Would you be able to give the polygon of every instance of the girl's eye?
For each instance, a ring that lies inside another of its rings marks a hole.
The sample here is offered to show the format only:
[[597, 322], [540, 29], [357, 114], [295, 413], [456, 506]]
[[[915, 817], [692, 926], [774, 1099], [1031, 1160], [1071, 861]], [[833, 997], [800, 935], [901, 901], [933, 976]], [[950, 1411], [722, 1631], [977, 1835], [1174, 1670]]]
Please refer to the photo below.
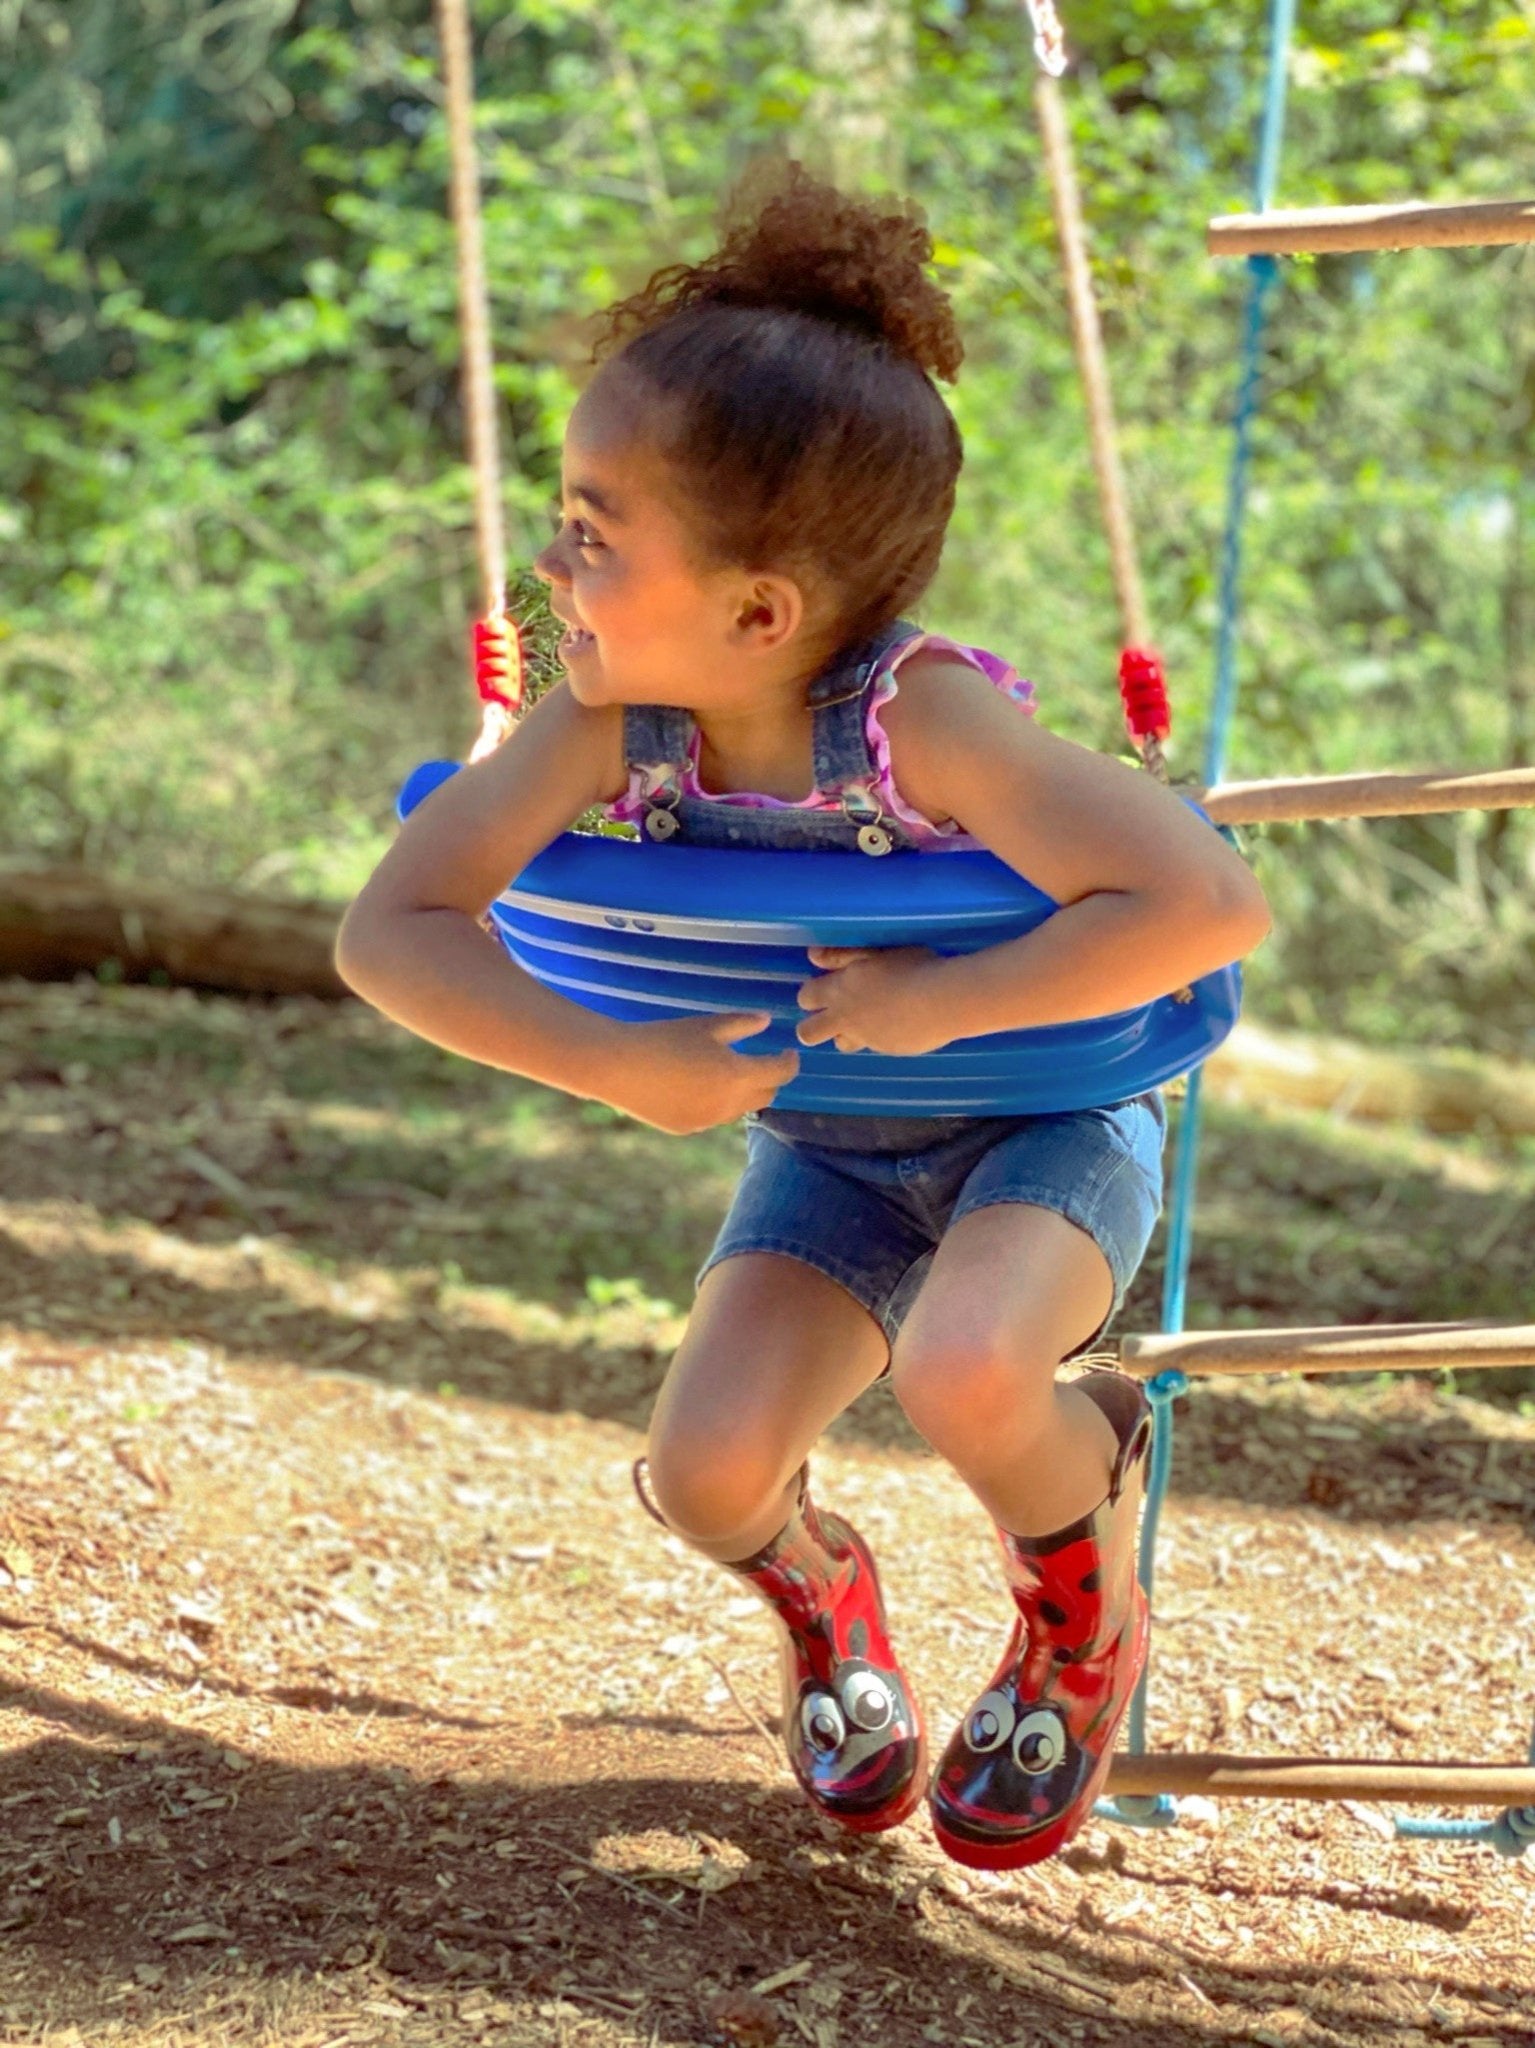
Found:
[[[584, 521], [577, 519], [570, 522], [574, 530], [577, 545], [585, 549], [600, 549], [605, 544], [591, 537]], [[549, 517], [556, 538], [563, 532], [566, 523], [563, 512], [558, 508], [551, 508]]]

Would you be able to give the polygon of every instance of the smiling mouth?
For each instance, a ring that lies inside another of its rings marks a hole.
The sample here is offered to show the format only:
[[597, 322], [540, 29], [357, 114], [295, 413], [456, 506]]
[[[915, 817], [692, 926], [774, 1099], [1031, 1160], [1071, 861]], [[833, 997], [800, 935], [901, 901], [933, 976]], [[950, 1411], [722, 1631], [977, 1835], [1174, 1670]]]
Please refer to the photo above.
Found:
[[595, 637], [590, 631], [573, 626], [569, 626], [558, 644], [557, 653], [563, 658], [584, 652], [594, 645]]

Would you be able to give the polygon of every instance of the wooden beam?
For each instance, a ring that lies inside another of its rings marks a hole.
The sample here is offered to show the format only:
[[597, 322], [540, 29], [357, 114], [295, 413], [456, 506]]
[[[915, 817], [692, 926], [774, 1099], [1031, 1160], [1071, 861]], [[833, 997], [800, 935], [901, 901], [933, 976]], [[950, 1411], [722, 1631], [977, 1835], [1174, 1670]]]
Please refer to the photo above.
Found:
[[1220, 1797], [1322, 1800], [1364, 1799], [1458, 1806], [1535, 1806], [1535, 1765], [1511, 1766], [1460, 1763], [1420, 1764], [1393, 1760], [1255, 1757], [1208, 1753], [1116, 1755], [1108, 1780], [1109, 1796], [1202, 1795]]
[[1496, 246], [1535, 240], [1535, 200], [1433, 203], [1412, 202], [1395, 204], [1282, 210], [1218, 217], [1208, 223], [1206, 248], [1212, 256], [1380, 251], [1413, 247]]
[[1470, 1369], [1535, 1365], [1535, 1326], [1489, 1322], [1390, 1324], [1125, 1336], [1119, 1340], [1119, 1361], [1125, 1370], [1143, 1379], [1172, 1368], [1191, 1374], [1252, 1374], [1288, 1371], [1314, 1373], [1353, 1371]]
[[1535, 767], [1516, 767], [1489, 773], [1460, 774], [1443, 771], [1369, 773], [1222, 784], [1196, 796], [1218, 825], [1314, 821], [1347, 817], [1381, 817], [1535, 806]]

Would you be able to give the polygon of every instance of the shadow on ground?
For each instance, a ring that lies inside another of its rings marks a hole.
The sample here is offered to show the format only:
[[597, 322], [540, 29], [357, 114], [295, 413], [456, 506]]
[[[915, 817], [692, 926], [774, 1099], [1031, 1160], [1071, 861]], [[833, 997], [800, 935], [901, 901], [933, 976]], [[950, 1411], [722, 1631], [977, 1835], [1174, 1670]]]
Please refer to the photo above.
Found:
[[[258, 1285], [213, 1287], [158, 1271], [148, 1277], [130, 1252], [97, 1255], [76, 1246], [53, 1257], [38, 1257], [0, 1229], [0, 1288], [9, 1299], [56, 1302], [46, 1331], [72, 1347], [99, 1341], [158, 1346], [204, 1341], [234, 1360], [279, 1361], [429, 1390], [449, 1384], [460, 1394], [645, 1428], [667, 1359], [653, 1343], [606, 1346], [594, 1339], [561, 1345], [524, 1340], [490, 1328], [460, 1323], [432, 1308], [386, 1317], [300, 1307]], [[1488, 1412], [1406, 1385], [1388, 1409], [1373, 1400], [1346, 1435], [1332, 1412], [1312, 1431], [1303, 1403], [1276, 1403], [1267, 1393], [1228, 1382], [1201, 1384], [1176, 1404], [1175, 1492], [1234, 1497], [1255, 1508], [1314, 1504], [1341, 1520], [1472, 1519], [1535, 1527], [1535, 1442], [1507, 1437]], [[834, 1440], [918, 1452], [925, 1447], [883, 1384], [862, 1397], [828, 1432]], [[1336, 1389], [1347, 1376], [1327, 1376]]]
[[[209, 1342], [233, 1357], [332, 1370], [644, 1426], [695, 1271], [727, 1201], [742, 1149], [736, 1129], [679, 1141], [436, 1052], [351, 1004], [247, 1003], [151, 990], [5, 985], [0, 1286], [15, 1321], [66, 1344]], [[1529, 1313], [1525, 1244], [1535, 1205], [1535, 1164], [1525, 1155], [1218, 1109], [1211, 1121], [1191, 1296], [1203, 1325], [1444, 1319]], [[1471, 1409], [1411, 1398], [1361, 1419], [1357, 1438], [1308, 1439], [1304, 1421], [1228, 1384], [1184, 1403], [1176, 1484], [1270, 1506], [1308, 1499], [1343, 1517], [1391, 1513], [1526, 1519], [1535, 1511], [1535, 1455], [1527, 1444], [1495, 1443]], [[837, 1425], [844, 1439], [919, 1448], [888, 1390], [874, 1390]], [[1155, 1327], [1160, 1244], [1137, 1282], [1119, 1328]], [[1530, 1375], [1483, 1374], [1474, 1391], [1492, 1397]]]
[[[0, 1796], [12, 1833], [0, 1927], [47, 1996], [49, 2022], [94, 2038], [107, 2024], [193, 2017], [218, 1983], [249, 2004], [293, 1978], [356, 2010], [412, 2014], [482, 1986], [521, 2017], [600, 2014], [633, 2028], [618, 2038], [663, 2044], [779, 2039], [744, 2030], [748, 1987], [789, 1971], [770, 2012], [816, 2042], [815, 2022], [835, 2016], [841, 2038], [905, 2048], [957, 2033], [984, 2048], [1088, 2039], [1101, 2048], [1191, 2048], [1302, 2007], [1318, 2038], [1382, 2044], [1403, 2039], [1397, 1975], [1339, 1959], [1304, 1968], [1268, 1951], [1242, 1960], [1095, 1926], [1091, 1895], [1070, 1881], [1108, 1869], [1132, 1877], [1154, 1911], [1158, 1885], [1221, 1887], [1218, 1868], [1168, 1878], [1134, 1838], [1067, 1852], [1066, 1869], [1021, 1873], [1000, 1890], [975, 1886], [914, 1852], [908, 1832], [869, 1846], [828, 1841], [791, 1792], [756, 1790], [750, 1758], [736, 1779], [721, 1746], [669, 1725], [638, 1751], [633, 1730], [583, 1724], [580, 1783], [559, 1781], [577, 1747], [491, 1733], [469, 1767], [462, 1740], [453, 1776], [361, 1763], [299, 1769], [233, 1750], [192, 1730], [54, 1693], [10, 1694], [0, 1704], [31, 1716], [37, 1739], [0, 1758]], [[1528, 2040], [1527, 2019], [1472, 1946], [1457, 1969], [1435, 1971], [1439, 1996], [1477, 2000], [1482, 2040]], [[1348, 1903], [1408, 1923], [1462, 1928], [1467, 1910], [1388, 1885]], [[1285, 1873], [1260, 1886], [1269, 1904], [1338, 1903], [1326, 1881]], [[372, 1702], [345, 1702], [346, 1713], [372, 1714]], [[732, 2011], [744, 2031], [719, 2031]]]

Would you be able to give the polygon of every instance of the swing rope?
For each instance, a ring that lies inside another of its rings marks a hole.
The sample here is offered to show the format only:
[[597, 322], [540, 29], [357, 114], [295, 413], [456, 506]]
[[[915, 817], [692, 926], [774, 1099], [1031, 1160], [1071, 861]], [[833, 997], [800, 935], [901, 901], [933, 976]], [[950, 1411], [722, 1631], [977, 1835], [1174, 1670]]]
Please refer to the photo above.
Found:
[[[1252, 259], [1243, 329], [1242, 360], [1222, 555], [1216, 689], [1205, 762], [1206, 787], [1219, 780], [1237, 702], [1236, 654], [1242, 539], [1253, 432], [1261, 394], [1262, 345], [1269, 295], [1278, 270], [1271, 257]], [[1202, 1118], [1202, 1068], [1189, 1078], [1180, 1118], [1169, 1217], [1161, 1322], [1163, 1333], [1180, 1332], [1184, 1327]], [[1295, 0], [1271, 0], [1268, 63], [1255, 190], [1255, 211], [1266, 212], [1272, 204], [1283, 130], [1289, 49], [1293, 33]], [[1171, 1470], [1174, 1402], [1189, 1382], [1177, 1369], [1156, 1375], [1147, 1387], [1157, 1417], [1140, 1544], [1139, 1573], [1149, 1603], [1153, 1599], [1157, 1537]], [[1122, 1798], [1112, 1804], [1115, 1817], [1131, 1824], [1156, 1827], [1176, 1824], [1177, 1804], [1167, 1793], [1151, 1798]], [[1150, 1661], [1133, 1696], [1127, 1722], [1127, 1746], [1132, 1754], [1145, 1754]]]
[[510, 729], [523, 698], [523, 656], [519, 631], [506, 612], [506, 546], [478, 166], [476, 152], [472, 52], [467, 0], [438, 0], [439, 32], [445, 77], [461, 337], [461, 372], [482, 611], [472, 630], [472, 671], [483, 709], [481, 731], [469, 758], [478, 760], [495, 749]]
[[1022, 0], [1033, 29], [1037, 69], [1034, 98], [1061, 253], [1076, 360], [1086, 406], [1091, 451], [1121, 624], [1120, 691], [1128, 730], [1146, 768], [1161, 780], [1168, 780], [1163, 748], [1171, 723], [1163, 666], [1154, 650], [1088, 253], [1084, 216], [1060, 82], [1067, 63], [1064, 34], [1053, 0]]

